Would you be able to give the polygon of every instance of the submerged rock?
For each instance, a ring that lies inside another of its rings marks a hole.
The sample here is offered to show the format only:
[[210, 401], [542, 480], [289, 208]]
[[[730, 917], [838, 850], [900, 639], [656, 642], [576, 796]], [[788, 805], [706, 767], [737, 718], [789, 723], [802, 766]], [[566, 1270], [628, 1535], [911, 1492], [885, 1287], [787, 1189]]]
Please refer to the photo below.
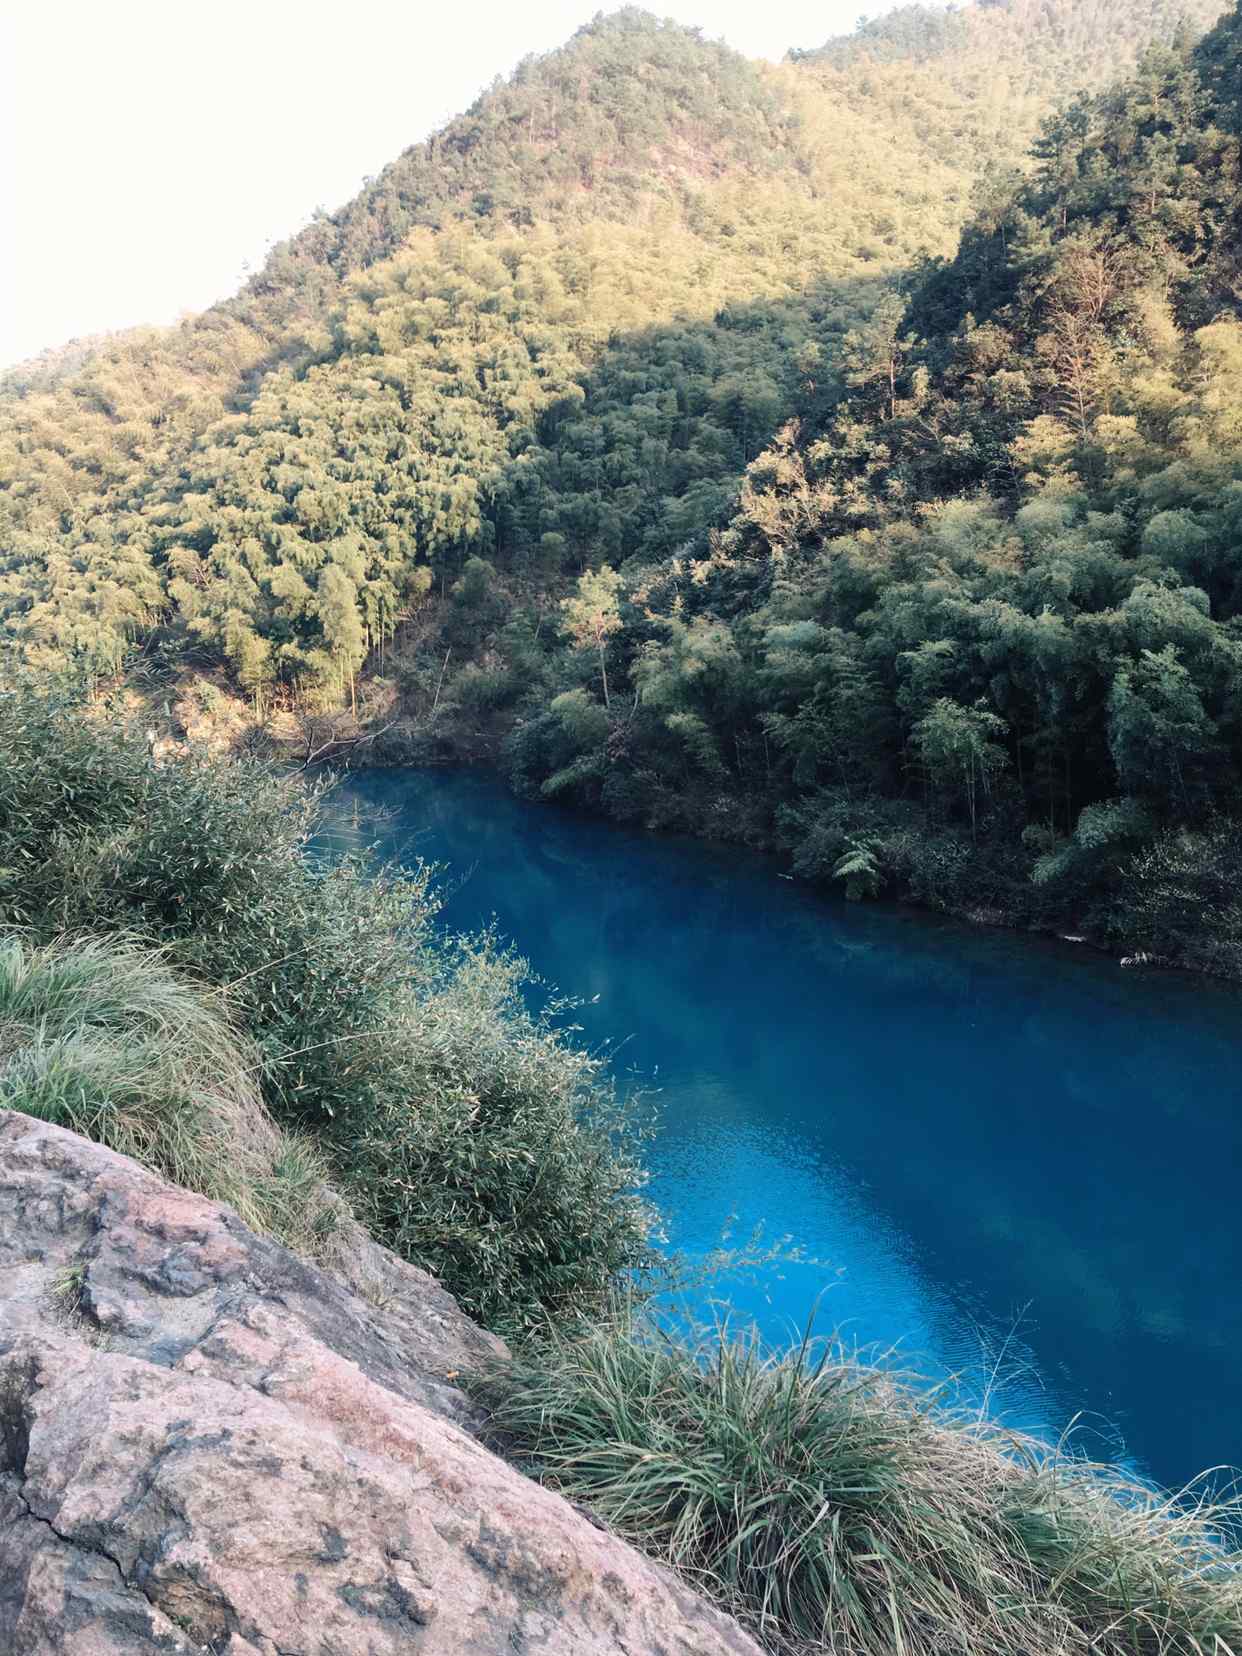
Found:
[[230, 1210], [164, 1183], [132, 1162], [58, 1128], [0, 1111], [0, 1650], [18, 1656], [114, 1656], [203, 1650], [235, 1656], [384, 1656], [388, 1653], [703, 1656], [758, 1652], [748, 1635], [670, 1575], [490, 1454], [471, 1434], [472, 1408], [452, 1382], [459, 1370], [502, 1351], [431, 1278], [358, 1238], [342, 1281], [248, 1231]]

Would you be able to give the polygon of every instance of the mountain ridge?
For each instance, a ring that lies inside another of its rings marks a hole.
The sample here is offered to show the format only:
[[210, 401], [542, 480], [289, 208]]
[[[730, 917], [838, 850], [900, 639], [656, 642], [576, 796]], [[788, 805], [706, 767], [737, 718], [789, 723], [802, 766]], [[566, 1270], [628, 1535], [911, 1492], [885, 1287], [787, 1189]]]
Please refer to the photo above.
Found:
[[[278, 248], [239, 296], [172, 330], [141, 330], [29, 388], [10, 373], [0, 440], [0, 512], [8, 546], [0, 567], [0, 619], [44, 662], [87, 656], [115, 666], [131, 638], [168, 615], [169, 579], [161, 529], [168, 498], [184, 493], [186, 463], [215, 423], [247, 408], [274, 374], [306, 375], [334, 355], [334, 312], [357, 302], [332, 265], [331, 239], [337, 237], [343, 267], [362, 274], [411, 231], [457, 229], [478, 242], [531, 229], [540, 200], [577, 181], [552, 218], [573, 238], [618, 222], [676, 222], [687, 259], [695, 236], [735, 291], [753, 285], [753, 257], [738, 241], [739, 225], [756, 245], [796, 229], [786, 257], [841, 281], [843, 297], [831, 337], [840, 337], [874, 299], [878, 278], [905, 268], [921, 249], [947, 253], [968, 205], [967, 175], [957, 166], [962, 110], [926, 77], [919, 122], [907, 120], [896, 151], [880, 129], [909, 98], [904, 78], [891, 92], [844, 94], [846, 76], [752, 64], [730, 49], [630, 8], [583, 28], [565, 48], [528, 62], [427, 143], [410, 150], [345, 208]], [[670, 318], [699, 301], [693, 282], [676, 273], [654, 280], [639, 324]], [[680, 152], [672, 183], [660, 156], [645, 172], [640, 164], [660, 137], [705, 147], [715, 170], [705, 184]], [[971, 139], [980, 156], [1011, 121], [995, 106]], [[799, 414], [784, 370], [763, 369], [788, 415]], [[750, 456], [739, 453], [707, 468], [722, 489]], [[766, 214], [749, 181], [755, 168], [771, 178]], [[1101, 13], [1115, 22], [1126, 8], [1112, 0]], [[416, 564], [427, 565], [432, 549], [414, 547]]]

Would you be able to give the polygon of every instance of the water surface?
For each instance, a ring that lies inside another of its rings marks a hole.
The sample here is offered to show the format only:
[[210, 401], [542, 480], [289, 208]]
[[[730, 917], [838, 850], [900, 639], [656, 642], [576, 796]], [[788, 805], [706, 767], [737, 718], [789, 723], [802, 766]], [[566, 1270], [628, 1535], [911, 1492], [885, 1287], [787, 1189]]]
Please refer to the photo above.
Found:
[[1164, 1483], [1178, 1484], [1208, 1466], [1242, 1461], [1242, 1210], [1242, 1093], [1238, 1065], [1242, 1001], [1233, 991], [1180, 975], [1130, 973], [1083, 949], [972, 929], [891, 907], [849, 904], [781, 878], [775, 863], [729, 849], [649, 837], [510, 797], [495, 779], [471, 772], [370, 772], [345, 779], [336, 798], [337, 843], [379, 843], [387, 856], [447, 863], [446, 926], [466, 931], [495, 920], [542, 976], [586, 1002], [577, 1015], [591, 1044], [610, 1044], [617, 1070], [659, 1088], [661, 1128], [648, 1156], [671, 1243], [694, 1256], [713, 1249], [732, 1215], [735, 1237], [762, 1223], [770, 1237], [789, 1235], [812, 1260], [716, 1287], [741, 1314], [782, 1340], [820, 1298], [822, 1318], [862, 1346], [894, 1347], [924, 1373], [963, 1372], [976, 1395], [1001, 1363], [990, 1406], [1011, 1422], [1055, 1432], [1082, 1413], [1090, 1452], [1127, 1458]]

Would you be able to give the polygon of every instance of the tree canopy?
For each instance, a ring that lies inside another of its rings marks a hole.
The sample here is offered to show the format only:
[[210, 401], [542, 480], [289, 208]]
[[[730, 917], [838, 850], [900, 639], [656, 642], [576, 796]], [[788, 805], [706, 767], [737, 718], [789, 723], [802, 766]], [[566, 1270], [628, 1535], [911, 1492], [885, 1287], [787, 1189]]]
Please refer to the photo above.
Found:
[[[748, 466], [789, 418], [814, 418], [838, 390], [842, 340], [861, 361], [900, 302], [891, 287], [918, 257], [950, 254], [985, 160], [1018, 161], [1052, 95], [1089, 82], [1174, 24], [1164, 0], [1097, 0], [1089, 7], [1057, 3], [950, 15], [917, 6], [784, 67], [756, 64], [690, 30], [630, 8], [594, 20], [559, 51], [531, 58], [432, 138], [404, 153], [345, 207], [281, 245], [236, 298], [171, 330], [144, 330], [48, 355], [0, 384], [0, 622], [34, 661], [114, 669], [133, 640], [159, 626], [219, 653], [251, 693], [347, 693], [363, 661], [421, 601], [429, 574], [446, 584], [471, 555], [553, 579], [600, 561], [664, 555], [726, 511]], [[1191, 12], [1209, 18], [1214, 0], [1192, 0]]]

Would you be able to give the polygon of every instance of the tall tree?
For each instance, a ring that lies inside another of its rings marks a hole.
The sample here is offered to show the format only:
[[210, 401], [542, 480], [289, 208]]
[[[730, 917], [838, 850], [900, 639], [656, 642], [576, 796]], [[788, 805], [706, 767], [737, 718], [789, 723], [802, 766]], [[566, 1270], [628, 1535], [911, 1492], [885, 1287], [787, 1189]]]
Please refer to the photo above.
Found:
[[606, 656], [608, 640], [621, 629], [619, 594], [622, 584], [620, 574], [605, 565], [600, 570], [584, 572], [579, 578], [575, 594], [563, 601], [566, 629], [574, 644], [580, 648], [595, 648], [598, 657], [605, 708], [611, 705]]

